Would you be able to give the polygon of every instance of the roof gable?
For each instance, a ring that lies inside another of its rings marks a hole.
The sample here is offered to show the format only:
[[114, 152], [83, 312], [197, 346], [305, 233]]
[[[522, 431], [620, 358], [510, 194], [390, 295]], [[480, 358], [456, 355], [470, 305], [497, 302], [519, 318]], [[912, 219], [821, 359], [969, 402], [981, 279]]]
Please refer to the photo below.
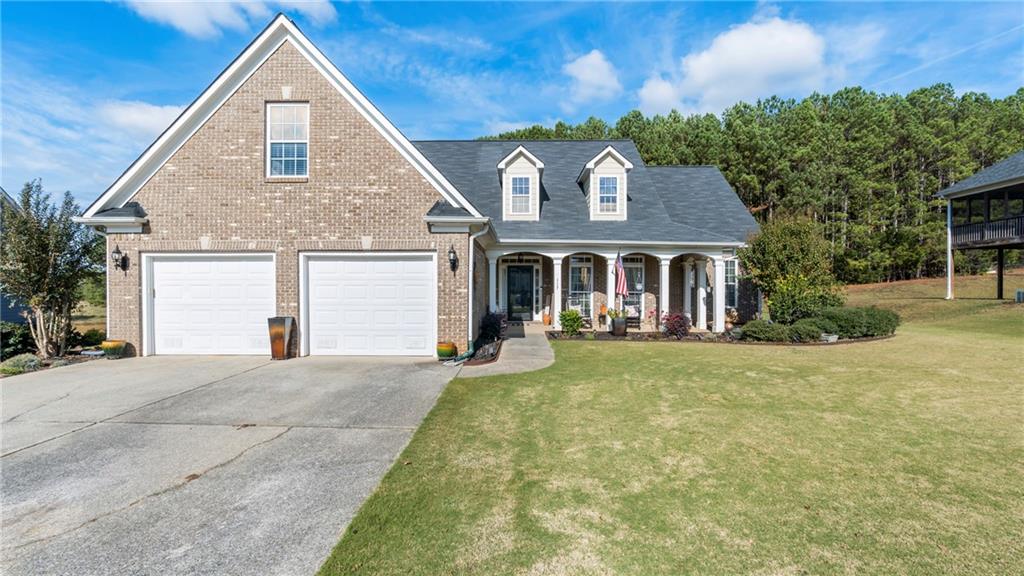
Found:
[[950, 198], [1012, 184], [1024, 181], [1024, 149], [1011, 156], [984, 169], [977, 172], [961, 181], [946, 188], [938, 193], [938, 197]]
[[289, 18], [280, 13], [212, 83], [82, 215], [85, 221], [103, 211], [124, 206], [159, 170], [220, 108], [284, 43], [290, 43], [424, 178], [450, 204], [463, 208], [473, 216], [481, 216], [477, 210], [426, 158], [301, 32]]

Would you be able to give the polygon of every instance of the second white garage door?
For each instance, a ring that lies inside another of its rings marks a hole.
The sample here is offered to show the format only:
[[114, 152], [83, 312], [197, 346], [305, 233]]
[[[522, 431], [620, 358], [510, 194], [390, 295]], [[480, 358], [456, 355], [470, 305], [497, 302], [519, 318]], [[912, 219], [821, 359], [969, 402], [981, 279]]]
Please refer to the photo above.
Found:
[[435, 305], [436, 283], [436, 268], [432, 253], [421, 254], [323, 255], [305, 255], [307, 303], [308, 350], [311, 355], [433, 355], [436, 318]]

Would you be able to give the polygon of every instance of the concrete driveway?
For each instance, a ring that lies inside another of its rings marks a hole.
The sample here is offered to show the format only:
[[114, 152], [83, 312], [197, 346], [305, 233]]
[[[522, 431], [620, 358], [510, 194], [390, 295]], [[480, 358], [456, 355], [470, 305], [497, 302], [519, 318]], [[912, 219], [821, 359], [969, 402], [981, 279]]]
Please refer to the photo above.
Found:
[[305, 358], [280, 362], [244, 357], [157, 357], [109, 361], [103, 360], [0, 380], [3, 421], [0, 436], [2, 479], [2, 538], [0, 542], [0, 574], [139, 574], [312, 574], [319, 567], [362, 502], [373, 490], [456, 371], [432, 361], [403, 359]]

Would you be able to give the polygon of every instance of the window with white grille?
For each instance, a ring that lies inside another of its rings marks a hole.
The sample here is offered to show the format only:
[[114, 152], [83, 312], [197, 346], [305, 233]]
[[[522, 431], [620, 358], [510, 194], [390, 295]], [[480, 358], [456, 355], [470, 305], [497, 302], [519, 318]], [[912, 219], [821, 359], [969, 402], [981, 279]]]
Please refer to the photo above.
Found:
[[527, 214], [531, 212], [530, 191], [530, 177], [520, 177], [516, 176], [511, 178], [511, 214]]
[[267, 176], [272, 177], [308, 177], [309, 103], [272, 103], [267, 105]]

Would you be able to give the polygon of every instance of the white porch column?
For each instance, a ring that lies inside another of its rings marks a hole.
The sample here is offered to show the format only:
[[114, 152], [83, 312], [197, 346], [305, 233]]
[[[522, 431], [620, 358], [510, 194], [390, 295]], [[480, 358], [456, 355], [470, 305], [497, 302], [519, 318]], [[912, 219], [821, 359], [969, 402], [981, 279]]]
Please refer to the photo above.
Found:
[[551, 256], [553, 263], [553, 276], [552, 313], [552, 326], [556, 329], [560, 329], [560, 315], [562, 304], [562, 263], [563, 257], [560, 255]]
[[494, 313], [497, 309], [497, 294], [498, 290], [497, 281], [497, 257], [488, 257], [488, 300], [489, 310]]
[[725, 261], [720, 257], [714, 260], [714, 286], [713, 297], [714, 301], [713, 316], [713, 332], [720, 333], [725, 331]]
[[[616, 308], [616, 303], [615, 286], [616, 282], [615, 273], [615, 269], [616, 255], [605, 255], [607, 267], [606, 274], [606, 291], [607, 305], [609, 310], [612, 310]], [[607, 316], [606, 318], [606, 323], [608, 323]]]
[[693, 317], [692, 308], [692, 298], [691, 293], [693, 266], [693, 260], [688, 257], [683, 264], [683, 314], [692, 321]]
[[693, 322], [694, 327], [700, 329], [707, 329], [707, 316], [706, 305], [707, 287], [706, 260], [701, 259], [696, 261], [697, 302], [696, 311], [696, 317]]
[[670, 292], [669, 287], [670, 273], [670, 263], [671, 257], [667, 256], [659, 256], [660, 265], [659, 292], [660, 290], [658, 317], [657, 321], [660, 326], [662, 322], [661, 319], [669, 310], [669, 304]]
[[952, 241], [952, 200], [947, 200], [947, 238], [946, 245], [947, 267], [947, 279], [946, 286], [947, 290], [946, 299], [950, 300], [954, 298], [953, 284], [954, 276], [954, 267]]

